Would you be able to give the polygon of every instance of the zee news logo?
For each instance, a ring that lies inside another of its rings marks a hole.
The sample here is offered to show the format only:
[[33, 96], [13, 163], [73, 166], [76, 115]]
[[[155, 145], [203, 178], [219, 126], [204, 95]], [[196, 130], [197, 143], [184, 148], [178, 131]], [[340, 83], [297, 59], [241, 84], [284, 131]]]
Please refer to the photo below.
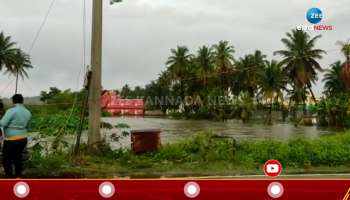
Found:
[[311, 8], [307, 11], [306, 16], [307, 21], [312, 25], [301, 25], [297, 26], [298, 31], [299, 30], [310, 31], [330, 31], [334, 30], [334, 26], [330, 25], [328, 25], [320, 24], [324, 18], [324, 15], [321, 9], [317, 8]]

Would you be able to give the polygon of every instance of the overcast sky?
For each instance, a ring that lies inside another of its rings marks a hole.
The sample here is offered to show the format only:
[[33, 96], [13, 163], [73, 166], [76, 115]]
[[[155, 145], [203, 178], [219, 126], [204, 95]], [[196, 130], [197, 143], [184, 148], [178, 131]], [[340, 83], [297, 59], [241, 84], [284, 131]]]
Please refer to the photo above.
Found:
[[[108, 89], [121, 88], [125, 83], [133, 86], [146, 84], [157, 77], [160, 72], [165, 69], [165, 64], [171, 48], [181, 45], [187, 45], [194, 53], [200, 45], [210, 45], [221, 40], [227, 40], [236, 48], [235, 59], [260, 48], [270, 59], [279, 57], [273, 57], [272, 52], [284, 48], [280, 41], [284, 34], [299, 25], [308, 25], [305, 16], [308, 9], [312, 7], [319, 7], [323, 11], [325, 18], [321, 24], [335, 26], [335, 31], [310, 32], [311, 35], [323, 34], [316, 46], [330, 52], [320, 62], [324, 68], [328, 68], [330, 64], [342, 58], [335, 43], [338, 40], [347, 40], [350, 36], [350, 8], [349, 0], [222, 0], [218, 1], [208, 0], [126, 0], [122, 3], [110, 5], [108, 0], [104, 0], [103, 67], [103, 87]], [[20, 82], [20, 92], [27, 96], [38, 95], [41, 90], [45, 90], [51, 86], [76, 89], [81, 87], [82, 75], [78, 72], [82, 69], [83, 41], [83, 0], [56, 0], [48, 19], [31, 53], [32, 61], [35, 68], [29, 71], [30, 79]], [[11, 36], [26, 52], [29, 48], [50, 4], [51, 0], [0, 0], [0, 30]], [[0, 96], [10, 96], [14, 90], [13, 78], [6, 75], [0, 75]], [[87, 36], [86, 63], [89, 63], [91, 20], [91, 0], [87, 0]], [[322, 84], [317, 84], [314, 88], [319, 95], [322, 90]]]

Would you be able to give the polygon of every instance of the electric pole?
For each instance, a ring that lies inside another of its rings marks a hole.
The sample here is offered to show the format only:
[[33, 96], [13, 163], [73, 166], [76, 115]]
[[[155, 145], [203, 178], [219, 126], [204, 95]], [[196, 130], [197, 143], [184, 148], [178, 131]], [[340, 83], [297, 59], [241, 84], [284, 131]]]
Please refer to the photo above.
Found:
[[102, 77], [101, 76], [102, 54], [102, 29], [103, 7], [103, 0], [93, 0], [92, 23], [92, 32], [91, 55], [91, 83], [89, 89], [89, 102], [88, 139], [88, 145], [90, 146], [94, 145], [99, 142], [100, 142], [101, 138], [100, 132], [101, 110], [100, 96], [101, 94], [101, 81]]
[[[100, 129], [101, 117], [101, 101], [100, 99], [102, 86], [101, 82], [102, 78], [102, 42], [103, 16], [103, 0], [93, 0], [92, 15], [92, 31], [91, 54], [91, 77], [89, 87], [89, 97], [88, 101], [89, 105], [88, 136], [88, 145], [92, 146], [101, 141]], [[122, 0], [110, 0], [110, 4], [122, 2]]]

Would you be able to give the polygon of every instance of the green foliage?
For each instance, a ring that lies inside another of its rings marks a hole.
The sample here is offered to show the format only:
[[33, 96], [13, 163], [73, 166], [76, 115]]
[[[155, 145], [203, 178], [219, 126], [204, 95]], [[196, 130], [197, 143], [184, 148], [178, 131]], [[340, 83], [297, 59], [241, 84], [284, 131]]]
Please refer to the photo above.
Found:
[[0, 34], [0, 71], [4, 66], [6, 69], [6, 73], [17, 75], [23, 78], [28, 76], [28, 75], [26, 70], [33, 67], [31, 63], [30, 56], [22, 50], [18, 48], [15, 47], [16, 43], [17, 42], [13, 42], [11, 37], [10, 36], [6, 36], [2, 31]]
[[336, 126], [345, 127], [349, 124], [347, 124], [350, 117], [350, 96], [349, 94], [339, 93], [337, 95], [322, 99], [319, 103], [318, 105], [318, 109], [319, 125], [324, 126]]
[[[326, 136], [316, 139], [297, 138], [286, 142], [271, 140], [245, 140], [237, 142], [231, 138], [223, 137], [206, 132], [202, 132], [188, 139], [172, 144], [165, 144], [158, 152], [136, 155], [130, 150], [121, 149], [113, 150], [106, 144], [99, 144], [97, 149], [91, 149], [84, 145], [82, 153], [79, 157], [73, 158], [65, 153], [61, 152], [42, 154], [43, 147], [37, 145], [32, 148], [31, 158], [28, 162], [29, 167], [35, 169], [40, 169], [40, 174], [42, 173], [50, 177], [55, 176], [62, 170], [77, 173], [75, 164], [79, 159], [80, 167], [84, 165], [88, 167], [92, 165], [102, 166], [106, 165], [106, 169], [114, 165], [118, 165], [125, 169], [134, 171], [158, 169], [161, 166], [169, 168], [175, 168], [179, 166], [199, 166], [195, 169], [204, 169], [210, 165], [225, 166], [234, 166], [238, 168], [251, 169], [255, 169], [262, 173], [263, 164], [268, 160], [273, 159], [279, 160], [285, 169], [308, 169], [312, 167], [328, 166], [332, 167], [337, 166], [345, 166], [350, 165], [350, 132], [333, 136]], [[214, 168], [211, 174], [216, 172]]]
[[128, 86], [127, 84], [123, 86], [121, 91], [120, 94], [122, 98], [129, 99], [133, 96], [133, 92], [129, 85]]
[[59, 111], [63, 110], [64, 111], [69, 109], [73, 107], [77, 109], [81, 109], [82, 103], [86, 95], [86, 91], [85, 90], [77, 91], [79, 92], [74, 92], [69, 89], [67, 89], [63, 91], [55, 87], [51, 87], [50, 86], [49, 91], [41, 91], [40, 96], [40, 100], [46, 103], [45, 105], [50, 107], [51, 108], [56, 109]]
[[264, 99], [270, 100], [270, 101], [272, 105], [275, 100], [278, 102], [279, 99], [283, 100], [283, 95], [282, 91], [285, 89], [287, 81], [287, 77], [285, 73], [282, 69], [282, 67], [277, 61], [273, 60], [270, 62], [266, 62], [266, 63], [263, 67], [263, 68], [260, 72], [258, 81], [259, 83], [259, 87], [260, 91], [258, 92], [263, 95]]
[[254, 103], [254, 101], [247, 92], [245, 93], [242, 92], [238, 97], [234, 103], [235, 111], [239, 114], [239, 118], [244, 122], [248, 122], [251, 116], [256, 109], [256, 107]]
[[[233, 86], [232, 86], [234, 95], [238, 95], [242, 92], [248, 92], [250, 96], [252, 96], [253, 97], [256, 93], [259, 86], [260, 79], [261, 79], [265, 78], [265, 74], [261, 74], [264, 70], [264, 68], [267, 63], [265, 59], [266, 59], [266, 55], [262, 54], [261, 52], [257, 50], [252, 54], [245, 55], [244, 57], [235, 62], [235, 68], [236, 72], [234, 74], [232, 78]], [[263, 83], [266, 83], [266, 81], [262, 80]]]
[[323, 82], [325, 82], [325, 89], [324, 94], [330, 97], [339, 94], [337, 93], [342, 93], [346, 92], [346, 88], [344, 83], [342, 79], [342, 69], [343, 67], [341, 61], [337, 61], [337, 62], [331, 65], [331, 69], [328, 69], [325, 75], [324, 74]]
[[322, 35], [318, 35], [312, 38], [307, 32], [300, 30], [295, 29], [290, 32], [286, 34], [287, 37], [281, 40], [285, 46], [285, 50], [276, 51], [275, 54], [281, 55], [284, 59], [280, 63], [285, 66], [285, 70], [288, 76], [295, 87], [302, 88], [306, 86], [310, 87], [309, 86], [317, 80], [317, 71], [322, 71], [321, 65], [316, 61], [322, 58], [322, 55], [327, 53], [323, 50], [315, 48], [316, 42]]
[[243, 161], [243, 165], [248, 160], [256, 166], [262, 165], [266, 160], [273, 159], [277, 159], [286, 167], [292, 167], [305, 168], [313, 166], [334, 166], [350, 164], [350, 133], [342, 134], [335, 136], [328, 136], [313, 140], [299, 138], [289, 141], [286, 143], [274, 141], [247, 141], [239, 143], [237, 147], [237, 159]]
[[[60, 111], [58, 112], [49, 114], [45, 114], [33, 115], [33, 118], [31, 124], [31, 131], [34, 132], [38, 132], [43, 135], [52, 135], [56, 136], [58, 134], [62, 131], [66, 134], [74, 134], [80, 121], [79, 115], [75, 114], [71, 115], [70, 117], [71, 112], [69, 111]], [[87, 124], [86, 124], [84, 128], [87, 128]]]
[[162, 146], [159, 152], [152, 153], [140, 155], [136, 155], [128, 151], [125, 152], [120, 155], [120, 157], [116, 159], [123, 164], [131, 168], [146, 168], [151, 167], [155, 164], [160, 163], [190, 163], [194, 162], [198, 163], [215, 162], [219, 161], [232, 162], [234, 161], [235, 149], [235, 141], [231, 139], [224, 138], [208, 133], [202, 133], [196, 135], [189, 139], [185, 141], [174, 144], [169, 144]]
[[50, 99], [61, 93], [61, 90], [55, 87], [50, 87], [48, 92], [46, 91], [41, 91], [40, 96], [40, 100], [44, 102], [45, 102]]
[[123, 123], [119, 123], [113, 127], [116, 127], [114, 128], [121, 129], [128, 129], [131, 127], [127, 124]]

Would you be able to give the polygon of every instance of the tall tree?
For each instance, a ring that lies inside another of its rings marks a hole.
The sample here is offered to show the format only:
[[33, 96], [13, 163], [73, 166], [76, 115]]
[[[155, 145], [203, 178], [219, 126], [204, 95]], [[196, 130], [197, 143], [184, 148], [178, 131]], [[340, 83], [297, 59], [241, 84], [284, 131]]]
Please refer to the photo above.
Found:
[[341, 46], [341, 51], [345, 57], [346, 59], [345, 63], [343, 65], [342, 74], [342, 78], [348, 90], [350, 90], [350, 40], [349, 40], [346, 42], [338, 41], [337, 44]]
[[204, 88], [207, 89], [209, 76], [211, 76], [213, 72], [214, 68], [213, 55], [211, 48], [210, 48], [206, 46], [201, 46], [203, 47], [200, 47], [197, 53], [196, 62], [197, 68], [196, 75], [199, 80]]
[[133, 92], [129, 85], [127, 84], [123, 86], [121, 90], [121, 94], [120, 92], [121, 97], [128, 99], [132, 98], [133, 94], [132, 94]]
[[184, 83], [184, 77], [189, 67], [189, 66], [192, 56], [189, 52], [189, 49], [185, 46], [178, 46], [177, 49], [171, 49], [171, 54], [172, 54], [168, 59], [166, 63], [168, 66], [168, 70], [170, 74], [170, 76], [174, 82], [178, 82], [180, 86], [180, 94], [181, 98], [184, 98], [185, 94]]
[[234, 94], [238, 94], [242, 91], [248, 92], [248, 94], [252, 97], [254, 96], [258, 88], [258, 82], [259, 74], [264, 68], [266, 56], [259, 51], [258, 50], [251, 54], [247, 55], [235, 62], [235, 73], [233, 77], [233, 86], [233, 90]]
[[58, 95], [62, 93], [63, 92], [59, 89], [55, 87], [50, 87], [48, 92], [46, 91], [41, 91], [40, 96], [40, 101], [44, 102], [48, 102], [47, 101], [52, 99], [53, 97]]
[[221, 41], [217, 44], [213, 45], [214, 52], [213, 52], [215, 68], [216, 72], [220, 78], [220, 83], [224, 93], [227, 92], [229, 85], [228, 81], [230, 76], [233, 71], [233, 64], [234, 60], [233, 53], [235, 52], [234, 47], [230, 45], [228, 41]]
[[325, 94], [328, 96], [333, 96], [339, 93], [341, 93], [345, 91], [345, 85], [342, 79], [342, 71], [343, 67], [341, 61], [339, 61], [331, 65], [331, 69], [327, 70], [327, 71], [322, 81], [325, 82], [324, 88], [325, 88], [324, 94]]
[[259, 93], [263, 95], [264, 99], [265, 99], [270, 102], [269, 111], [269, 123], [272, 123], [272, 106], [275, 100], [283, 100], [283, 90], [285, 89], [287, 81], [287, 78], [284, 71], [283, 70], [281, 64], [274, 60], [270, 61], [272, 62], [266, 62], [266, 64], [264, 68], [259, 74]]
[[2, 31], [0, 34], [0, 69], [1, 71], [4, 66], [7, 69], [12, 69], [13, 64], [14, 65], [16, 58], [16, 52], [18, 52], [18, 50], [19, 49], [15, 48], [16, 43], [12, 41], [11, 37], [9, 36], [5, 36], [5, 35]]
[[28, 75], [27, 70], [33, 67], [31, 63], [30, 56], [21, 50], [18, 49], [15, 54], [15, 58], [14, 62], [9, 69], [8, 67], [5, 73], [7, 73], [12, 74], [16, 76], [15, 94], [17, 94], [18, 90], [18, 85], [19, 77], [23, 79], [26, 78], [28, 78]]
[[276, 51], [274, 54], [280, 55], [284, 58], [281, 62], [284, 66], [287, 73], [291, 80], [293, 87], [298, 87], [293, 91], [302, 91], [302, 87], [307, 87], [313, 98], [315, 102], [316, 100], [312, 90], [312, 84], [318, 79], [317, 72], [323, 72], [322, 68], [316, 60], [321, 59], [326, 52], [323, 50], [315, 48], [315, 44], [318, 39], [321, 38], [321, 34], [311, 38], [308, 33], [302, 30], [293, 30], [285, 35], [288, 36], [280, 41], [285, 45], [285, 50]]

